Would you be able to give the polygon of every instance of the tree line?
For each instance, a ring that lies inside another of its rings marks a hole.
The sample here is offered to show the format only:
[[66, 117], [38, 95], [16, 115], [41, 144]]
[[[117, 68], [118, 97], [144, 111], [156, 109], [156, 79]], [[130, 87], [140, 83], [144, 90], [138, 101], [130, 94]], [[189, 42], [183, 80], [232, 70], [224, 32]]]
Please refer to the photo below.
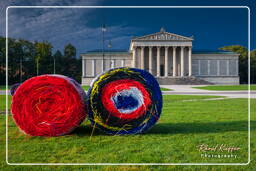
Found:
[[[81, 62], [80, 58], [76, 58], [76, 48], [71, 44], [65, 45], [63, 54], [59, 49], [54, 54], [52, 44], [46, 41], [40, 42], [33, 42], [21, 39], [16, 39], [8, 38], [8, 81], [9, 85], [25, 81], [27, 79], [37, 75], [46, 74], [60, 74], [68, 76], [74, 79], [79, 82], [81, 82]], [[1, 79], [0, 81], [0, 85], [5, 85], [5, 75], [6, 71], [5, 62], [6, 38], [0, 36], [0, 61], [1, 59], [0, 74]]]
[[[82, 74], [81, 59], [76, 57], [76, 49], [71, 43], [65, 45], [63, 54], [59, 49], [53, 55], [53, 48], [52, 44], [46, 41], [40, 42], [33, 42], [21, 39], [15, 39], [9, 38], [8, 43], [8, 81], [9, 85], [16, 83], [22, 82], [27, 79], [37, 75], [46, 74], [59, 74], [68, 76], [74, 79], [80, 83]], [[231, 46], [227, 46], [220, 48], [222, 50], [231, 51], [239, 54], [239, 69], [240, 83], [244, 84], [248, 83], [248, 48], [238, 45], [233, 45]], [[5, 85], [5, 75], [6, 71], [5, 60], [6, 42], [6, 38], [0, 36], [0, 64], [1, 62], [0, 71], [0, 85]], [[250, 79], [251, 83], [256, 83], [256, 51], [255, 49], [250, 52], [250, 63], [251, 75]]]

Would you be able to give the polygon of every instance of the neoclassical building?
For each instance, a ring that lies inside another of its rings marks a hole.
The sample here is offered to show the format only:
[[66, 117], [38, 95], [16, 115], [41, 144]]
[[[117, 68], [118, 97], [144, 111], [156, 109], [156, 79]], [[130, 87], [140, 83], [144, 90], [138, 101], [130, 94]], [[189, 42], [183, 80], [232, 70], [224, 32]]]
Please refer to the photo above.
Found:
[[179, 35], [167, 32], [162, 28], [159, 32], [152, 34], [133, 38], [130, 43], [129, 51], [111, 50], [112, 51], [106, 50], [105, 51], [99, 50], [91, 51], [81, 54], [82, 62], [82, 84], [90, 84], [93, 78], [105, 70], [116, 67], [132, 67], [144, 69], [148, 71], [155, 76], [160, 84], [239, 84], [238, 65], [238, 54], [230, 52], [210, 51], [193, 51], [192, 48], [193, 38]]

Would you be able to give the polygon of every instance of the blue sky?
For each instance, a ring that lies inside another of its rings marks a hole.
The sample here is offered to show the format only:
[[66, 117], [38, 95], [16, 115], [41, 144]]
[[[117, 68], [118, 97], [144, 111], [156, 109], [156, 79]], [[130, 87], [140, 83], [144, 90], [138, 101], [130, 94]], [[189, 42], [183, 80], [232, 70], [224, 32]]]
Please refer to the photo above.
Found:
[[[162, 26], [166, 31], [186, 36], [194, 36], [193, 47], [194, 50], [216, 50], [220, 47], [227, 45], [240, 45], [247, 46], [248, 36], [248, 9], [244, 8], [228, 9], [214, 9], [210, 8], [204, 9], [188, 9], [183, 8], [176, 9], [174, 8], [164, 9], [86, 9], [88, 8], [78, 9], [20, 9], [14, 8], [9, 10], [9, 27], [8, 31], [10, 37], [17, 38], [21, 38], [33, 41], [41, 41], [45, 40], [51, 42], [54, 47], [54, 50], [58, 49], [62, 51], [65, 44], [72, 43], [77, 48], [78, 54], [90, 50], [102, 48], [102, 42], [101, 26], [104, 22], [107, 27], [107, 32], [105, 33], [106, 43], [111, 40], [114, 49], [128, 49], [130, 40], [134, 36], [141, 36], [159, 31]], [[7, 6], [22, 5], [68, 5], [66, 6], [75, 5], [149, 5], [217, 5], [245, 5], [250, 7], [252, 25], [251, 30], [252, 34], [251, 50], [256, 47], [254, 36], [255, 26], [255, 6], [252, 1], [227, 0], [203, 1], [196, 0], [192, 1], [183, 0], [183, 1], [174, 0], [168, 1], [152, 1], [154, 0], [140, 1], [130, 0], [130, 1], [100, 0], [81, 1], [77, 0], [54, 1], [48, 0], [40, 0], [32, 1], [19, 0], [15, 1], [1, 1], [0, 22], [1, 36], [5, 36], [5, 10]]]

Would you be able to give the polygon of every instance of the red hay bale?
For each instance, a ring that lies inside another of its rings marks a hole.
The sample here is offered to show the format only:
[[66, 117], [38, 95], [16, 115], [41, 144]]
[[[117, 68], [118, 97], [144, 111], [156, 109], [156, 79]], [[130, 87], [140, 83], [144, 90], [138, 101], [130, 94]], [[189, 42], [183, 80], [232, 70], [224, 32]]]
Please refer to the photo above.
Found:
[[27, 134], [34, 136], [57, 136], [67, 134], [69, 133], [78, 126], [79, 126], [86, 116], [85, 93], [80, 86], [73, 80], [67, 77], [59, 75], [41, 75], [27, 80], [22, 84], [18, 87], [12, 99], [11, 111], [15, 122], [20, 129]]

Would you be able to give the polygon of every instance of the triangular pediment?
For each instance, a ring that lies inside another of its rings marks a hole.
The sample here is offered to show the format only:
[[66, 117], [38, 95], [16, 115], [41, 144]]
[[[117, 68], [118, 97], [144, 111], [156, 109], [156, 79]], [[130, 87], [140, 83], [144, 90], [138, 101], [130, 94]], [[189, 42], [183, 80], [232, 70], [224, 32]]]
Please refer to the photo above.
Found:
[[192, 38], [183, 36], [167, 32], [163, 31], [161, 31], [159, 32], [139, 37], [137, 37], [131, 40], [146, 40], [153, 41], [157, 40], [164, 41], [191, 41], [194, 39]]

